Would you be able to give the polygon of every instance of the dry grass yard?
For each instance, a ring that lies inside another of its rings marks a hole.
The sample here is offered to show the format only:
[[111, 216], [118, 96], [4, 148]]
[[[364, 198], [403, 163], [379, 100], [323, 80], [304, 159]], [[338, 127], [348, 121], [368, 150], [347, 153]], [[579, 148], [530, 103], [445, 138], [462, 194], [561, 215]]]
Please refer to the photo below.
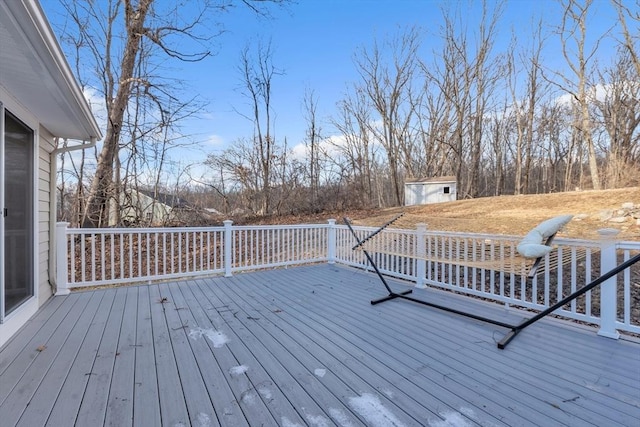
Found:
[[438, 230], [496, 234], [523, 235], [540, 222], [556, 215], [571, 214], [576, 216], [559, 235], [563, 237], [593, 239], [598, 238], [597, 230], [603, 228], [614, 228], [620, 230], [618, 238], [622, 240], [640, 240], [640, 226], [637, 219], [632, 217], [626, 209], [625, 222], [608, 222], [609, 217], [619, 217], [624, 203], [634, 203], [636, 216], [640, 216], [640, 187], [598, 191], [582, 191], [548, 194], [490, 197], [436, 204], [393, 208], [374, 211], [348, 213], [355, 224], [379, 226], [403, 211], [405, 215], [392, 226], [396, 228], [414, 228], [417, 223], [426, 223], [429, 229]]

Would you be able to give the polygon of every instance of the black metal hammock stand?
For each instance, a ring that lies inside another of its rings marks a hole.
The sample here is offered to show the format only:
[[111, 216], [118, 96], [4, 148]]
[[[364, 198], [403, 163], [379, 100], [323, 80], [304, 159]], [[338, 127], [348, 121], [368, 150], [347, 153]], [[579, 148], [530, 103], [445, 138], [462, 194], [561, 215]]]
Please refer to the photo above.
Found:
[[[507, 333], [497, 344], [498, 349], [504, 349], [522, 330], [567, 304], [625, 270], [640, 261], [640, 253], [629, 259], [558, 302], [529, 319], [517, 324], [512, 324], [462, 311], [438, 304], [411, 297], [412, 290], [407, 290], [399, 293], [392, 290], [369, 253], [364, 246], [366, 242], [389, 226], [404, 214], [400, 214], [361, 240], [356, 233], [348, 219], [344, 218], [345, 223], [358, 243], [352, 249], [361, 249], [370, 264], [388, 292], [387, 296], [371, 301], [372, 305], [399, 298], [481, 321], [509, 329]], [[538, 267], [541, 257], [534, 262], [534, 268]], [[407, 254], [403, 256], [411, 256]]]

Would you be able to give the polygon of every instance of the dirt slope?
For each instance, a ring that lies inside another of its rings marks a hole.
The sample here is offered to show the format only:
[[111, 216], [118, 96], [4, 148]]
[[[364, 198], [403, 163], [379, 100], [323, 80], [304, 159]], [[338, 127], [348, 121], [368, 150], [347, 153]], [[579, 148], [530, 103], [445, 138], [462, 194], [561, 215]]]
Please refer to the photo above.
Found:
[[352, 213], [351, 218], [355, 224], [377, 226], [381, 225], [401, 212], [406, 214], [392, 226], [396, 228], [414, 228], [417, 223], [426, 223], [429, 229], [497, 234], [524, 235], [539, 222], [554, 216], [564, 214], [574, 214], [574, 218], [565, 228], [560, 235], [567, 237], [594, 239], [598, 237], [597, 230], [604, 228], [614, 228], [620, 230], [619, 239], [626, 240], [640, 240], [640, 227], [637, 219], [628, 216], [624, 222], [616, 223], [606, 220], [611, 216], [617, 217], [622, 214], [622, 204], [631, 202], [637, 207], [635, 211], [640, 212], [640, 186], [622, 189], [595, 191], [585, 191], [535, 195], [505, 196], [482, 198], [427, 205], [387, 209], [376, 211]]

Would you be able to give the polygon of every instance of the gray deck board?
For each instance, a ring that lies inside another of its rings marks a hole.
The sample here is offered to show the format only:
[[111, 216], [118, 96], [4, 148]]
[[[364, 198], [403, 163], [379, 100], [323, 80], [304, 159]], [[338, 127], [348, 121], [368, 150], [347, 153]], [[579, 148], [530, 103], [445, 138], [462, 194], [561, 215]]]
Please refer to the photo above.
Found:
[[90, 371], [84, 374], [89, 377], [76, 420], [77, 425], [100, 425], [104, 423], [112, 377], [118, 351], [117, 345], [122, 325], [127, 291], [126, 287], [113, 290], [116, 294], [105, 326], [93, 365]]
[[[402, 394], [407, 394], [406, 398], [413, 396], [420, 396], [420, 402], [428, 407], [438, 409], [430, 418], [437, 419], [440, 412], [446, 413], [466, 404], [467, 400], [455, 394], [437, 383], [443, 379], [441, 373], [434, 379], [420, 373], [426, 367], [421, 353], [413, 366], [402, 366], [397, 362], [407, 363], [406, 348], [400, 348], [399, 342], [388, 342], [374, 319], [376, 331], [369, 331], [366, 335], [372, 333], [370, 341], [354, 330], [359, 326], [367, 328], [372, 319], [356, 319], [355, 327], [344, 321], [345, 312], [336, 311], [335, 316], [331, 316], [333, 310], [330, 305], [319, 307], [320, 313], [308, 307], [296, 308], [294, 304], [290, 304], [285, 311], [293, 316], [289, 322], [292, 327], [299, 328], [303, 325], [308, 329], [307, 333], [314, 336], [314, 341], [319, 341], [316, 336], [325, 336], [324, 340], [333, 344], [325, 348], [338, 360], [345, 360], [348, 370], [358, 373], [372, 383], [375, 389], [387, 389], [400, 388], [400, 392], [394, 393], [394, 399], [398, 399]], [[477, 396], [478, 405], [490, 403], [484, 398]], [[477, 421], [483, 420], [468, 413], [465, 417], [470, 417]], [[491, 421], [494, 425], [500, 425], [498, 418]], [[334, 321], [326, 322], [327, 314]], [[372, 356], [383, 351], [382, 357]], [[421, 412], [428, 413], [429, 409], [425, 408]], [[281, 295], [284, 301], [287, 295]], [[376, 382], [374, 377], [381, 377]], [[319, 292], [316, 287], [313, 292]], [[360, 363], [353, 363], [359, 359]]]
[[[433, 359], [446, 360], [452, 357], [458, 360], [457, 366], [464, 369], [467, 364], [481, 373], [495, 376], [508, 367], [512, 368], [508, 374], [499, 379], [501, 383], [506, 382], [516, 388], [520, 386], [524, 392], [535, 398], [540, 396], [539, 389], [547, 388], [546, 392], [552, 393], [550, 397], [556, 396], [559, 402], [548, 404], [561, 406], [561, 402], [575, 397], [574, 391], [564, 396], [558, 392], [559, 382], [557, 376], [567, 377], [566, 381], [580, 379], [580, 365], [576, 369], [566, 360], [559, 366], [563, 369], [556, 369], [557, 364], [543, 359], [529, 370], [523, 369], [522, 358], [511, 359], [512, 349], [528, 356], [533, 349], [528, 347], [531, 343], [525, 342], [521, 345], [508, 347], [508, 351], [495, 353], [492, 341], [489, 347], [483, 345], [482, 338], [486, 340], [493, 327], [473, 320], [459, 317], [451, 318], [449, 314], [442, 312], [437, 316], [446, 320], [429, 331], [423, 330], [407, 330], [403, 337], [415, 343], [422, 342], [426, 346], [419, 351], [428, 355], [431, 347], [449, 349]], [[395, 326], [392, 320], [393, 316], [403, 316], [409, 323], [418, 322], [424, 315], [424, 307], [405, 301], [394, 301], [391, 305], [379, 307], [383, 316], [387, 310], [392, 316], [386, 324]], [[536, 342], [536, 348], [548, 356], [557, 351], [562, 352], [563, 343]], [[581, 400], [574, 401], [576, 406], [585, 406], [575, 410], [582, 416], [588, 415], [591, 406], [602, 399], [606, 400], [608, 396], [598, 396], [598, 400], [583, 405]], [[460, 347], [455, 345], [456, 342], [462, 342], [476, 340], [478, 345]], [[607, 411], [610, 415], [617, 416], [617, 410], [622, 409], [614, 407]], [[563, 374], [563, 370], [575, 370], [575, 376]], [[588, 388], [582, 388], [581, 393], [589, 394]], [[525, 401], [537, 401], [524, 395]], [[525, 333], [517, 339], [526, 341]], [[636, 410], [627, 406], [627, 410], [637, 413]], [[513, 400], [514, 396], [509, 391], [508, 397]], [[394, 333], [387, 333], [385, 337], [394, 336]], [[395, 328], [397, 334], [401, 333], [401, 329]], [[434, 345], [440, 338], [441, 345]], [[455, 323], [460, 323], [460, 327], [455, 327]], [[638, 354], [628, 356], [638, 358]], [[592, 337], [602, 341], [599, 337]], [[637, 394], [637, 381], [635, 390]], [[547, 381], [550, 386], [546, 386]]]
[[[103, 297], [93, 320], [78, 352], [62, 387], [57, 394], [57, 398], [46, 425], [54, 427], [74, 425], [86, 389], [92, 370], [100, 343], [115, 297], [116, 293], [112, 291], [96, 291], [96, 293], [102, 293]], [[56, 393], [52, 389], [50, 393]]]
[[[167, 302], [163, 306], [165, 313], [169, 335], [171, 342], [184, 398], [191, 422], [197, 421], [204, 425], [215, 426], [219, 424], [206, 388], [203, 382], [202, 377], [187, 335], [188, 325], [182, 323], [177, 311], [187, 308], [175, 305], [173, 295], [169, 289], [169, 284], [160, 284], [160, 291], [162, 296], [167, 298]], [[184, 420], [185, 424], [190, 420]]]
[[138, 287], [126, 288], [125, 302], [122, 321], [116, 349], [115, 358], [107, 403], [105, 418], [105, 425], [130, 425], [133, 419], [134, 386], [129, 379], [134, 377], [135, 360], [138, 299]]
[[79, 351], [90, 325], [105, 294], [97, 292], [92, 294], [83, 311], [82, 315], [74, 325], [68, 340], [64, 344], [38, 388], [31, 399], [34, 403], [26, 408], [19, 420], [18, 425], [25, 426], [37, 426], [45, 424], [55, 404], [58, 394], [73, 365], [75, 358]]
[[[258, 385], [268, 378], [266, 373], [259, 369], [260, 365], [249, 350], [244, 342], [237, 336], [237, 332], [227, 327], [220, 313], [228, 310], [227, 305], [219, 302], [208, 300], [191, 281], [188, 286], [180, 285], [186, 300], [192, 303], [197, 310], [191, 309], [195, 322], [191, 327], [195, 344], [205, 343], [203, 350], [208, 348], [218, 365], [218, 371], [222, 376], [221, 381], [226, 382], [232, 395], [231, 400], [226, 400], [230, 397], [225, 389], [225, 396], [223, 414], [240, 416], [250, 425], [258, 425], [262, 422], [269, 424], [276, 423], [266, 404], [256, 392]], [[276, 407], [283, 404], [279, 395], [274, 397]], [[241, 368], [249, 365], [255, 368], [243, 373]], [[205, 355], [206, 351], [197, 354]]]
[[[478, 357], [476, 361], [481, 362], [480, 365], [499, 373], [504, 363], [509, 363], [509, 358], [505, 358], [500, 361], [495, 361], [495, 357], [493, 349], [489, 349], [487, 358], [482, 357], [478, 351], [475, 352]], [[541, 372], [538, 366], [536, 370], [536, 375], [531, 375], [532, 373], [520, 375], [521, 365], [514, 367], [514, 374], [520, 376], [515, 378], [518, 381], [526, 381], [522, 384], [526, 385], [528, 381], [529, 389], [534, 390], [544, 385], [537, 377]], [[442, 345], [445, 350], [448, 346], [448, 342], [453, 341], [454, 335], [460, 328], [453, 328], [449, 325], [439, 326], [436, 330], [443, 332], [442, 339]], [[483, 330], [486, 335], [486, 326], [481, 325], [473, 325], [474, 321], [469, 321], [469, 327], [478, 326], [481, 332], [468, 337], [467, 339], [479, 339]], [[409, 338], [415, 343], [419, 343], [423, 338], [419, 332], [418, 336]], [[553, 383], [561, 383], [556, 378], [555, 374], [545, 378]], [[405, 306], [405, 313], [402, 314], [410, 321], [412, 316], [407, 312], [410, 308]], [[396, 308], [402, 308], [402, 305], [410, 304], [412, 303], [401, 301], [397, 301], [393, 304], [400, 304]], [[428, 338], [428, 345], [432, 345], [437, 342], [434, 336]], [[448, 356], [448, 352], [443, 352], [441, 358], [446, 359]], [[417, 313], [415, 320], [419, 322], [420, 313]], [[407, 336], [413, 332], [407, 331], [404, 335]], [[458, 357], [458, 350], [452, 356]], [[464, 359], [460, 359], [461, 366], [463, 366]], [[468, 321], [465, 319], [459, 319], [459, 321]], [[424, 310], [423, 306], [417, 308]], [[423, 349], [417, 353], [422, 354]], [[415, 307], [409, 310], [414, 311]], [[392, 334], [385, 334], [386, 337]], [[400, 333], [401, 329], [396, 331]], [[452, 347], [451, 350], [456, 350]], [[468, 330], [468, 328], [463, 329]]]
[[[207, 294], [219, 294], [222, 300], [234, 300], [235, 304], [232, 310], [225, 313], [226, 320], [230, 326], [237, 324], [237, 330], [243, 331], [240, 338], [255, 348], [265, 350], [260, 352], [260, 363], [270, 372], [273, 379], [263, 385], [264, 391], [259, 394], [270, 395], [274, 392], [271, 385], [277, 385], [296, 408], [300, 411], [299, 415], [308, 421], [315, 420], [320, 423], [325, 422], [334, 417], [354, 425], [362, 425], [336, 396], [352, 391], [338, 381], [333, 382], [335, 389], [332, 391], [321, 382], [313, 371], [323, 365], [317, 361], [310, 361], [309, 355], [299, 348], [300, 341], [296, 341], [284, 334], [272, 330], [269, 324], [262, 321], [267, 315], [279, 316], [275, 312], [258, 314], [238, 298], [230, 298], [222, 293], [233, 288], [233, 286], [223, 289], [209, 286], [200, 282], [201, 289], [205, 288]], [[312, 389], [312, 398], [305, 390]], [[329, 382], [333, 377], [326, 377]], [[287, 417], [292, 422], [291, 418]]]
[[[222, 370], [222, 359], [230, 359], [229, 349], [215, 349], [215, 355], [206, 338], [200, 337], [196, 335], [191, 336], [188, 341], [197, 362], [199, 372], [203, 380], [220, 425], [244, 427], [249, 425], [238, 403], [241, 392], [238, 392], [238, 401], [229, 383], [231, 376], [228, 372]], [[183, 324], [188, 325], [190, 331], [197, 327], [204, 329], [211, 329], [212, 325], [203, 308], [200, 301], [196, 299], [190, 289], [189, 282], [179, 283], [180, 290], [177, 285], [171, 288], [173, 299]], [[226, 353], [228, 357], [222, 357], [220, 353]]]
[[44, 323], [42, 327], [31, 331], [33, 333], [26, 336], [24, 340], [17, 340], [10, 342], [10, 346], [15, 346], [20, 349], [16, 353], [9, 349], [2, 352], [2, 359], [0, 362], [0, 366], [6, 366], [2, 375], [2, 381], [0, 384], [0, 404], [2, 404], [31, 365], [37, 358], [40, 353], [37, 349], [45, 346], [57, 328], [68, 314], [71, 309], [80, 297], [79, 295], [69, 295], [58, 308], [51, 314], [49, 322]]
[[[31, 349], [36, 356], [29, 365], [28, 370], [28, 375], [22, 375], [12, 391], [3, 402], [0, 411], [0, 419], [10, 425], [16, 424], [23, 412], [23, 408], [20, 403], [26, 401], [31, 401], [32, 396], [37, 390], [42, 380], [49, 371], [50, 366], [58, 360], [57, 356], [66, 349], [66, 342], [74, 326], [82, 318], [83, 310], [79, 309], [75, 310], [71, 309], [67, 314], [63, 320], [50, 337], [46, 340], [46, 344], [42, 344], [38, 349]], [[80, 306], [84, 300], [90, 299], [91, 295], [81, 295], [75, 302], [74, 307]], [[39, 406], [39, 401], [35, 407]]]
[[149, 292], [149, 287], [142, 286], [138, 288], [138, 307], [136, 325], [135, 362], [134, 383], [134, 426], [153, 427], [161, 425], [161, 418], [159, 402], [159, 395], [155, 362], [154, 340], [151, 316], [151, 304]]
[[[28, 426], [106, 425], [165, 426], [384, 426], [458, 425], [463, 426], [636, 426], [640, 415], [640, 342], [599, 338], [591, 328], [548, 318], [523, 331], [505, 350], [497, 350], [495, 342], [505, 334], [505, 329], [407, 301], [395, 300], [372, 306], [368, 301], [385, 295], [384, 288], [374, 275], [347, 267], [317, 265], [167, 283], [86, 291], [52, 299], [0, 351], [0, 424]], [[435, 290], [415, 290], [413, 296], [505, 321], [516, 322], [531, 314]], [[389, 280], [393, 288], [402, 289], [403, 283]]]
[[155, 357], [160, 408], [162, 423], [171, 426], [183, 424], [188, 425], [189, 417], [177, 367], [165, 316], [166, 302], [163, 298], [168, 298], [168, 295], [162, 295], [158, 286], [150, 286], [150, 298]]
[[[425, 347], [417, 351], [417, 356], [429, 354], [429, 347], [445, 349], [432, 359], [436, 360], [458, 359], [458, 374], [464, 383], [470, 383], [469, 378], [484, 376], [485, 380], [481, 383], [488, 381], [495, 383], [494, 388], [496, 392], [497, 402], [518, 399], [526, 406], [530, 401], [535, 402], [540, 396], [539, 388], [545, 388], [545, 381], [539, 381], [536, 375], [524, 375], [519, 373], [519, 369], [515, 369], [508, 376], [494, 377], [501, 373], [504, 361], [496, 361], [491, 348], [491, 356], [485, 359], [476, 357], [474, 360], [475, 350], [466, 356], [461, 356], [461, 350], [454, 347], [447, 348], [452, 337], [447, 328], [458, 330], [463, 328], [452, 328], [450, 324], [438, 329], [444, 332], [442, 342], [438, 341], [437, 337], [431, 336], [423, 343]], [[407, 344], [415, 346], [420, 344], [424, 337], [423, 331], [419, 331], [413, 338], [410, 334], [415, 334], [415, 330], [395, 328], [387, 333], [381, 334], [385, 348], [398, 348], [397, 343], [389, 342], [389, 337], [402, 336], [407, 339]], [[389, 309], [396, 310], [401, 309], [405, 312], [396, 314], [407, 318], [411, 315], [407, 313], [426, 308], [417, 306], [409, 307], [405, 305], [414, 303], [403, 301], [395, 301], [389, 304], [396, 304], [396, 307]], [[554, 417], [561, 419], [549, 420], [549, 422], [562, 422], [565, 417], [561, 412]], [[538, 413], [534, 418], [530, 412], [527, 416], [530, 419], [535, 419], [539, 422], [542, 415]], [[477, 322], [462, 318], [453, 320], [462, 322], [477, 323]], [[365, 319], [360, 319], [354, 324], [371, 324]], [[582, 408], [577, 411], [583, 416], [585, 411], [589, 412], [587, 408]], [[437, 370], [452, 369], [452, 367], [442, 366]], [[475, 335], [467, 338], [477, 340], [480, 335]], [[449, 375], [450, 379], [456, 380], [456, 375]], [[388, 324], [394, 326], [390, 318]], [[380, 306], [381, 311], [386, 311], [384, 307]], [[369, 308], [365, 313], [372, 313]], [[608, 421], [600, 418], [600, 422]], [[544, 407], [541, 412], [547, 412]], [[591, 422], [597, 422], [592, 417]], [[479, 326], [486, 329], [486, 325]], [[395, 357], [391, 353], [388, 357]], [[568, 396], [561, 400], [568, 400]], [[528, 385], [526, 380], [531, 380]], [[548, 378], [553, 381], [554, 377]], [[502, 392], [503, 397], [499, 397]], [[363, 295], [363, 299], [367, 297]]]
[[[297, 313], [291, 324], [298, 325], [306, 322], [314, 335], [324, 335], [341, 346], [331, 350], [340, 358], [350, 359], [353, 354], [370, 355], [364, 362], [373, 372], [366, 372], [361, 375], [369, 379], [375, 375], [382, 376], [402, 391], [395, 394], [395, 400], [403, 393], [407, 393], [411, 396], [420, 396], [420, 400], [432, 408], [437, 408], [437, 413], [450, 413], [458, 408], [465, 406], [473, 396], [469, 396], [465, 399], [438, 384], [443, 379], [440, 373], [433, 379], [425, 375], [426, 367], [423, 353], [418, 353], [413, 361], [406, 354], [412, 348], [403, 346], [396, 340], [387, 340], [376, 318], [356, 318], [350, 323], [345, 320], [346, 312], [332, 309], [331, 304], [340, 305], [340, 301], [335, 301], [328, 306], [318, 307], [319, 312], [312, 308], [313, 304], [297, 309], [292, 303], [286, 311], [293, 310]], [[464, 415], [482, 423], [483, 418], [482, 414]], [[490, 402], [477, 395], [477, 406], [486, 405]], [[351, 366], [355, 373], [364, 370], [355, 366]], [[495, 417], [495, 406], [492, 415], [485, 413], [484, 422], [488, 416]], [[490, 421], [496, 425], [500, 424], [497, 418]], [[315, 287], [313, 296], [322, 291]], [[334, 320], [330, 323], [323, 319], [328, 317]], [[456, 393], [460, 393], [465, 391], [456, 387]], [[355, 353], [353, 349], [359, 349], [360, 353]], [[439, 416], [434, 414], [431, 418], [435, 419]], [[403, 334], [402, 330], [393, 334]], [[281, 298], [286, 299], [285, 292]], [[335, 316], [330, 315], [335, 311]]]
[[[530, 356], [529, 362], [522, 363], [519, 358], [517, 366], [510, 358], [505, 358], [494, 368], [499, 369], [503, 363], [512, 366], [515, 377], [525, 385], [528, 381], [532, 389], [543, 388], [546, 382], [553, 386], [552, 390], [559, 399], [566, 400], [570, 397], [563, 397], [559, 392], [575, 393], [570, 387], [571, 383], [580, 388], [585, 385], [584, 379], [590, 379], [590, 369], [584, 369], [584, 363], [567, 364], [562, 348], [568, 345], [572, 347], [571, 351], [584, 351], [590, 358], [594, 350], [588, 346], [583, 350], [576, 348], [576, 343], [568, 344], [558, 338], [555, 343], [551, 334], [546, 334], [535, 337], [531, 337], [522, 344], [512, 350], [522, 355]], [[595, 395], [589, 388], [583, 388], [581, 392], [585, 399], [575, 401], [582, 415], [588, 414], [592, 410], [594, 405], [605, 403], [613, 416], [624, 415], [625, 411], [636, 412], [627, 405], [617, 405], [618, 401], [607, 396], [597, 396], [594, 402], [588, 402], [588, 398]], [[594, 381], [609, 379], [607, 394], [613, 394], [617, 391], [624, 393], [637, 393], [637, 379], [632, 375], [623, 376], [601, 371], [592, 373]], [[627, 361], [631, 358], [638, 359], [638, 352], [627, 353]], [[483, 350], [488, 355], [487, 359], [490, 363], [493, 357], [492, 351]], [[462, 330], [469, 331], [469, 328], [457, 328], [452, 333]], [[470, 325], [470, 327], [481, 327], [481, 325]], [[535, 360], [538, 356], [540, 360]]]
[[5, 345], [0, 348], [0, 374], [2, 374], [6, 369], [27, 345], [35, 333], [42, 328], [45, 324], [50, 323], [50, 318], [60, 307], [67, 299], [61, 297], [49, 299], [25, 325], [20, 330], [24, 333], [14, 335]]
[[[259, 322], [264, 329], [275, 335], [280, 331], [286, 334], [279, 334], [279, 339], [285, 347], [301, 346], [295, 352], [295, 356], [303, 363], [307, 370], [304, 374], [323, 384], [338, 396], [348, 396], [355, 397], [363, 393], [375, 393], [379, 390], [395, 388], [392, 384], [376, 372], [376, 369], [370, 366], [370, 360], [363, 360], [368, 354], [361, 352], [348, 353], [336, 345], [336, 336], [324, 336], [309, 328], [302, 327], [303, 323], [298, 319], [289, 320], [292, 309], [288, 304], [268, 304], [263, 308], [255, 308], [255, 316], [259, 316], [266, 321]], [[429, 410], [422, 404], [413, 399], [408, 395], [395, 397], [401, 399], [406, 407], [411, 408], [417, 413], [428, 414]], [[321, 379], [316, 379], [314, 374], [315, 369], [327, 367], [327, 371]], [[387, 396], [382, 396], [381, 400], [390, 407], [396, 406]], [[342, 404], [346, 410], [350, 411], [348, 397]], [[263, 298], [254, 298], [252, 302], [260, 306]], [[225, 292], [238, 289], [232, 286], [224, 288]], [[413, 423], [421, 421], [414, 419], [404, 420]], [[236, 294], [234, 299], [241, 299], [242, 295]], [[357, 377], [350, 378], [351, 373], [356, 373]], [[346, 383], [341, 378], [349, 378]], [[308, 338], [313, 335], [312, 341]]]
[[[283, 393], [281, 389], [272, 387], [275, 378], [284, 379], [289, 375], [264, 349], [256, 345], [245, 332], [239, 328], [234, 328], [234, 322], [229, 320], [229, 316], [235, 318], [233, 308], [228, 304], [220, 300], [206, 289], [204, 290], [194, 282], [190, 282], [189, 286], [181, 286], [185, 292], [189, 290], [198, 295], [200, 300], [208, 302], [211, 308], [210, 313], [214, 313], [213, 323], [216, 330], [223, 331], [229, 341], [221, 347], [217, 348], [215, 354], [219, 354], [220, 350], [227, 348], [229, 352], [223, 350], [223, 354], [233, 357], [221, 359], [223, 371], [227, 373], [229, 383], [235, 386], [237, 399], [252, 426], [264, 421], [276, 424], [285, 419], [292, 423], [298, 423], [303, 422], [302, 418]], [[233, 370], [240, 367], [247, 372], [240, 374]]]

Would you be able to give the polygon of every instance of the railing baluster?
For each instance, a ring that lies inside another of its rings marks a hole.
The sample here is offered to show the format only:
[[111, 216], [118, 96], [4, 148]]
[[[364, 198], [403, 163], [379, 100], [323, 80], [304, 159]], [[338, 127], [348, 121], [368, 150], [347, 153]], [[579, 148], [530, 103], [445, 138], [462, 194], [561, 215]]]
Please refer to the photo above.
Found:
[[81, 237], [80, 243], [81, 241], [81, 248], [80, 252], [82, 257], [81, 268], [81, 277], [82, 281], [83, 281], [87, 280], [86, 275], [86, 258], [85, 237], [85, 233], [83, 233], [79, 236]]
[[147, 251], [147, 277], [151, 276], [151, 246], [150, 248], [151, 241], [150, 243], [151, 237], [151, 233], [147, 232], [145, 233], [144, 233], [146, 245], [145, 248], [146, 253]]
[[174, 230], [170, 230], [168, 236], [168, 240], [169, 246], [168, 251], [170, 254], [169, 261], [170, 259], [169, 270], [172, 275], [176, 273], [176, 269], [175, 265], [177, 257], [176, 251], [175, 232]]
[[192, 249], [193, 254], [192, 257], [192, 271], [198, 271], [197, 264], [197, 250], [198, 246], [197, 245], [196, 233], [197, 232], [193, 231], [192, 236], [193, 240]]
[[133, 234], [129, 233], [128, 235], [129, 239], [129, 246], [128, 244], [129, 252], [129, 273], [128, 277], [133, 279], [134, 275], [133, 273], [134, 271], [134, 263], [133, 258], [134, 260], [133, 253], [134, 246], [133, 243]]
[[101, 241], [100, 248], [101, 246], [100, 253], [100, 268], [101, 280], [103, 280], [106, 278], [105, 267], [105, 237], [104, 233], [100, 233], [100, 243]]
[[159, 248], [158, 239], [159, 233], [156, 232], [154, 235], [154, 276], [159, 276], [159, 259], [158, 246]]
[[90, 239], [90, 250], [89, 259], [91, 274], [91, 281], [95, 283], [96, 277], [96, 270], [95, 255], [96, 257], [95, 248], [95, 235], [91, 235]]
[[[589, 248], [586, 255], [585, 262], [585, 283], [589, 283], [594, 279], [592, 276], [592, 266], [591, 262], [592, 258], [592, 253], [590, 248]], [[587, 308], [586, 316], [591, 317], [592, 313], [592, 299], [591, 301], [592, 294], [590, 290], [585, 294], [586, 300], [585, 305]]]
[[182, 232], [178, 232], [178, 272], [181, 273], [185, 270], [183, 270], [182, 259], [183, 259], [182, 238], [183, 233]]
[[75, 263], [76, 257], [75, 238], [75, 234], [71, 232], [70, 234], [69, 232], [69, 238], [71, 251], [70, 260], [70, 272], [71, 270], [70, 279], [70, 283], [74, 283], [77, 282], [76, 277], [76, 261]]

